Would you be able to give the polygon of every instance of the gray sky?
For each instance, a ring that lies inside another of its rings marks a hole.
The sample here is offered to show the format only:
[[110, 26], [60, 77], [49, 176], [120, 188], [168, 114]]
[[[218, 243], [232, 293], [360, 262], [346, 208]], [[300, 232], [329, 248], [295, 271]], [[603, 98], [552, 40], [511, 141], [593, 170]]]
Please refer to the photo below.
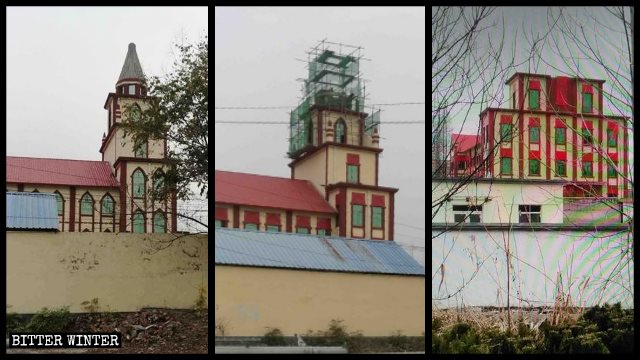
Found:
[[[425, 8], [351, 8], [347, 7], [333, 8], [298, 7], [286, 8], [225, 8], [215, 7], [215, 106], [296, 106], [300, 94], [300, 82], [295, 80], [306, 76], [305, 64], [295, 59], [306, 59], [306, 51], [321, 39], [364, 47], [364, 55], [373, 61], [363, 61], [361, 70], [368, 82], [369, 103], [425, 102]], [[383, 125], [381, 130], [383, 153], [380, 166], [380, 185], [399, 188], [396, 211], [396, 233], [399, 243], [425, 247], [425, 125]], [[237, 125], [215, 124], [215, 169], [286, 177], [290, 176], [287, 156], [289, 131], [287, 125]], [[252, 111], [216, 111], [216, 121], [289, 121], [288, 109]], [[387, 107], [383, 113], [383, 121], [425, 121], [425, 105]], [[424, 265], [424, 248], [414, 252]]]
[[208, 7], [182, 7], [178, 8], [154, 7], [7, 7], [7, 114], [6, 118], [7, 140], [7, 155], [92, 160], [102, 160], [99, 150], [103, 133], [107, 132], [107, 113], [103, 106], [109, 92], [113, 92], [125, 58], [128, 44], [134, 41], [143, 70], [148, 75], [160, 75], [169, 70], [173, 60], [172, 44], [184, 38], [186, 42], [194, 42], [208, 32]]

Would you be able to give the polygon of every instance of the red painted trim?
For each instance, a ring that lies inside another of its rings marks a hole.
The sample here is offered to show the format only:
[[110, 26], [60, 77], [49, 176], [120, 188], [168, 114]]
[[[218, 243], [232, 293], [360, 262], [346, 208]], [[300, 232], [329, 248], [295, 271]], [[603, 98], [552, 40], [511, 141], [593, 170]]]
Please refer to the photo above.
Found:
[[[527, 114], [538, 115], [544, 115], [548, 114], [555, 115], [559, 115], [572, 116], [577, 114], [576, 112], [562, 111], [554, 111], [532, 110], [527, 110]], [[603, 115], [594, 113], [592, 114], [586, 114], [589, 118], [606, 119], [623, 119], [628, 120], [628, 117], [609, 115]], [[500, 108], [488, 107], [483, 110], [479, 115], [482, 116], [489, 111], [496, 111], [514, 113], [518, 114], [519, 110], [517, 110], [506, 108]]]
[[395, 194], [390, 194], [389, 205], [389, 230], [388, 239], [392, 241], [394, 241], [395, 237], [394, 238], [395, 222]]
[[518, 141], [519, 149], [518, 147], [519, 157], [518, 162], [519, 178], [524, 178], [524, 118], [522, 112], [518, 117], [518, 121], [519, 137]]
[[305, 209], [282, 208], [282, 207], [261, 206], [257, 206], [250, 204], [239, 203], [221, 202], [215, 202], [216, 206], [218, 205], [239, 206], [245, 206], [249, 207], [262, 209], [266, 210], [289, 211], [296, 211], [309, 213], [316, 214], [324, 216], [337, 214], [334, 212], [311, 212]]
[[127, 189], [126, 178], [127, 164], [126, 162], [122, 162], [119, 170], [120, 174], [120, 215], [119, 226], [120, 232], [126, 232], [126, 207], [127, 209], [126, 202], [126, 193]]
[[118, 158], [114, 163], [114, 167], [115, 167], [122, 161], [132, 162], [147, 163], [152, 163], [167, 164], [171, 163], [166, 159], [147, 158], [125, 157], [118, 157]]
[[623, 155], [623, 172], [624, 176], [623, 187], [623, 197], [627, 197], [627, 191], [628, 193], [627, 187], [628, 183], [627, 179], [628, 175], [628, 145], [629, 147], [628, 140], [628, 130], [626, 126], [626, 124], [622, 127], [623, 135], [623, 145], [624, 143], [623, 150], [624, 150]]
[[[66, 183], [67, 184], [49, 183], [33, 182], [29, 182], [29, 184], [38, 185], [55, 186], [53, 187], [58, 186], [67, 187], [71, 185], [72, 184]], [[120, 187], [117, 185], [108, 186], [106, 185], [92, 185], [88, 186], [84, 185], [76, 185], [81, 187], [102, 188], [112, 189]], [[20, 183], [12, 182], [6, 182], [6, 184], [18, 184], [18, 189], [20, 189]]]
[[524, 97], [524, 78], [521, 74], [519, 77], [518, 75], [518, 89], [519, 103], [518, 110], [521, 111], [524, 109], [524, 102], [525, 104]]
[[339, 201], [340, 204], [339, 209], [339, 217], [340, 237], [347, 237], [346, 224], [346, 216], [348, 211], [347, 206], [347, 192], [346, 188], [341, 188], [337, 195], [338, 197], [337, 202]]
[[598, 88], [599, 102], [599, 114], [602, 115], [603, 113], [603, 86], [601, 86]]
[[292, 216], [292, 211], [286, 211], [286, 232], [291, 233], [292, 233], [292, 227], [293, 223], [292, 219], [293, 215]]
[[234, 207], [233, 205], [233, 228], [239, 229], [240, 227], [240, 210], [239, 206], [235, 205]]
[[[603, 157], [601, 153], [598, 153], [598, 178], [600, 182], [602, 182], [603, 174], [602, 175], [603, 165]], [[598, 141], [599, 147], [602, 147], [602, 142], [604, 127], [604, 123], [605, 122], [601, 121], [598, 124], [599, 129], [598, 130]], [[607, 147], [607, 145], [605, 145], [605, 150]]]
[[70, 204], [69, 225], [69, 231], [74, 233], [75, 229], [75, 194], [76, 190], [75, 186], [71, 186], [70, 189]]
[[490, 167], [490, 172], [492, 175], [495, 174], [495, 151], [493, 148], [495, 145], [495, 119], [496, 111], [489, 111], [489, 148], [490, 152], [487, 167]]
[[577, 175], [578, 169], [577, 164], [577, 152], [578, 148], [577, 143], [577, 118], [574, 114], [573, 119], [573, 132], [572, 130], [573, 136], [572, 153], [573, 163], [572, 168], [573, 166], [573, 182], [577, 181]]
[[547, 162], [546, 171], [546, 177], [548, 180], [552, 178], [551, 177], [552, 169], [554, 169], [553, 165], [551, 162], [551, 123], [550, 114], [546, 114], [546, 132], [545, 136], [546, 144], [546, 164]]
[[370, 190], [383, 192], [390, 193], [395, 193], [399, 191], [399, 189], [393, 188], [376, 186], [360, 184], [353, 184], [344, 182], [340, 182], [335, 184], [331, 184], [327, 186], [327, 190], [330, 191], [339, 188], [347, 188], [365, 190]]

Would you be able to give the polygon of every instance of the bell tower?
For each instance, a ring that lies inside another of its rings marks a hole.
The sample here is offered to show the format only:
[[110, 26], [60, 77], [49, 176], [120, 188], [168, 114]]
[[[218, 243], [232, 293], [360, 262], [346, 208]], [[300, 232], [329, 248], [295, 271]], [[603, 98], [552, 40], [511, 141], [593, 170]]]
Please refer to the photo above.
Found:
[[304, 81], [303, 98], [299, 106], [290, 113], [290, 140], [288, 156], [292, 159], [290, 166], [293, 179], [309, 180], [338, 212], [338, 236], [382, 240], [394, 240], [394, 217], [395, 195], [398, 189], [379, 186], [379, 170], [380, 156], [383, 151], [380, 147], [380, 112], [372, 108], [369, 114], [365, 112], [366, 95], [360, 70], [362, 48], [353, 46], [322, 41], [308, 52], [308, 77]]
[[130, 43], [120, 75], [115, 85], [115, 92], [109, 93], [103, 108], [108, 111], [107, 122], [107, 132], [103, 137], [100, 149], [102, 160], [110, 163], [117, 179], [120, 183], [120, 232], [177, 232], [176, 218], [177, 202], [175, 193], [171, 194], [169, 199], [160, 201], [150, 198], [150, 190], [154, 187], [163, 185], [158, 181], [153, 181], [154, 173], [167, 171], [166, 154], [167, 148], [166, 139], [151, 139], [143, 143], [135, 143], [131, 137], [125, 136], [121, 126], [124, 111], [128, 113], [134, 121], [147, 108], [149, 99], [144, 82], [144, 75], [134, 43]]

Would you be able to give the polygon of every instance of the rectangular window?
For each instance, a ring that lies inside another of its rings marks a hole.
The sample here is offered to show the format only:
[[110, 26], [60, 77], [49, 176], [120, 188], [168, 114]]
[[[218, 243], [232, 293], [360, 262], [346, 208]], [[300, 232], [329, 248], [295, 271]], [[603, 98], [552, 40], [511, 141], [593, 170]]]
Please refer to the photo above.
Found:
[[530, 139], [530, 143], [539, 143], [540, 141], [540, 127], [530, 127], [530, 133], [529, 131]]
[[539, 95], [540, 91], [538, 90], [530, 89], [529, 92], [529, 108], [532, 109], [538, 109], [540, 108]]
[[559, 176], [566, 176], [566, 161], [560, 160], [556, 160], [556, 175]]
[[252, 223], [245, 223], [244, 225], [244, 229], [248, 230], [252, 230], [257, 231], [258, 229], [258, 224]]
[[591, 113], [592, 111], [592, 102], [593, 94], [587, 93], [583, 93], [582, 102], [582, 112], [585, 113]]
[[359, 166], [355, 165], [348, 165], [347, 168], [347, 182], [350, 183], [359, 183]]
[[590, 146], [593, 142], [593, 138], [591, 133], [588, 128], [583, 128], [582, 130], [583, 146]]
[[529, 162], [529, 171], [530, 175], [540, 175], [540, 161], [536, 159], [530, 159]]
[[566, 128], [561, 128], [559, 127], [555, 129], [555, 139], [556, 145], [565, 145], [566, 143]]
[[321, 236], [331, 236], [331, 232], [325, 229], [318, 229], [317, 232], [318, 235]]
[[501, 174], [504, 175], [511, 175], [512, 173], [511, 164], [512, 166], [512, 158], [504, 157], [502, 158], [501, 159]]
[[582, 174], [583, 177], [592, 177], [593, 175], [593, 166], [592, 168], [593, 163], [590, 161], [583, 161]]
[[611, 129], [607, 129], [607, 141], [608, 147], [616, 147], [617, 145], [617, 137], [613, 130]]
[[372, 207], [372, 214], [373, 218], [372, 223], [372, 228], [375, 229], [383, 229], [384, 219], [384, 208], [380, 207]]
[[218, 220], [215, 220], [215, 228], [219, 228], [223, 227], [222, 225], [222, 221]]
[[129, 86], [129, 94], [131, 95], [135, 95], [135, 86], [136, 85], [132, 84], [130, 85]]
[[460, 161], [458, 164], [458, 170], [465, 170], [466, 166], [466, 163], [464, 161]]
[[501, 124], [501, 137], [503, 141], [511, 141], [512, 124]]
[[352, 226], [355, 227], [364, 227], [364, 206], [362, 205], [352, 205]]
[[470, 223], [480, 223], [481, 221], [482, 210], [482, 206], [457, 205], [453, 206], [454, 219], [455, 223], [465, 222]]
[[541, 205], [519, 205], [519, 223], [541, 223]]
[[307, 228], [298, 227], [297, 229], [296, 227], [296, 233], [301, 234], [310, 234], [310, 230]]
[[607, 175], [608, 173], [608, 178], [616, 178], [617, 176], [617, 174], [615, 168], [613, 164], [609, 163], [608, 166], [608, 170]]
[[271, 225], [267, 225], [266, 230], [268, 232], [280, 232], [280, 228], [279, 226]]

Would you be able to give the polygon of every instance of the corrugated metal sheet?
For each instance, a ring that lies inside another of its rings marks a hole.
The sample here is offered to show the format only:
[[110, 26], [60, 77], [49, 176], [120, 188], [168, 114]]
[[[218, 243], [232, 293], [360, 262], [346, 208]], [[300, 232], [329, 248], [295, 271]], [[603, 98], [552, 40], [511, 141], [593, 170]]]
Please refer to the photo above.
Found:
[[231, 172], [216, 170], [214, 179], [215, 197], [215, 203], [234, 204], [261, 207], [325, 213], [333, 214], [337, 212], [314, 187], [311, 183], [307, 181]]
[[16, 157], [6, 156], [6, 183], [12, 183], [35, 184], [42, 184], [97, 187], [119, 187], [119, 184], [113, 175], [110, 164], [105, 161], [96, 161], [57, 159], [38, 158]]
[[57, 200], [55, 194], [40, 193], [6, 192], [6, 230], [17, 229], [23, 229], [58, 230]]
[[284, 233], [270, 233], [220, 228], [215, 230], [215, 263], [222, 265], [252, 266], [345, 272], [414, 275], [425, 276], [425, 269], [400, 246], [396, 243], [391, 241], [380, 241], [356, 240], [340, 238], [327, 238], [310, 235], [304, 235]]

